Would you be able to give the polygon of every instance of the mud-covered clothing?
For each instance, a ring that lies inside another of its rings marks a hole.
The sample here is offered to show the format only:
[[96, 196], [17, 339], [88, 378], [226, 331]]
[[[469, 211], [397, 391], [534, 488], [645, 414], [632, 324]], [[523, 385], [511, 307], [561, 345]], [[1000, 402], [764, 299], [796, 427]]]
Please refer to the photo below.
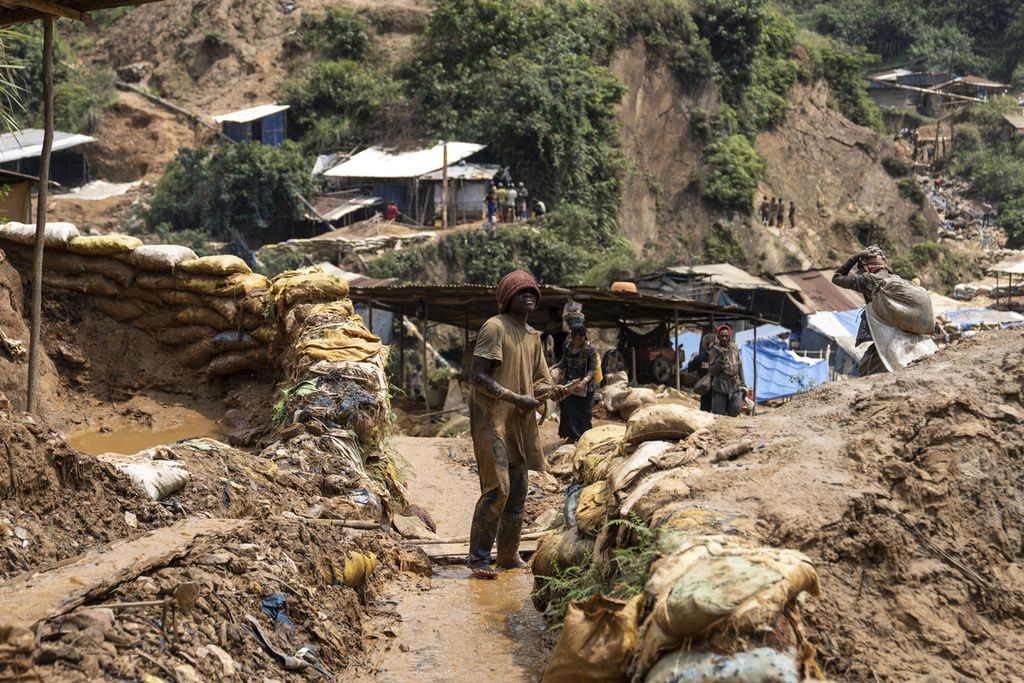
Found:
[[[474, 356], [492, 361], [495, 365], [491, 376], [497, 383], [513, 393], [531, 396], [550, 391], [552, 385], [549, 372], [544, 359], [539, 332], [508, 314], [501, 314], [486, 320], [475, 342]], [[533, 412], [525, 413], [512, 404], [487, 395], [484, 390], [474, 384], [470, 393], [470, 416], [474, 450], [479, 464], [482, 485], [495, 483], [489, 459], [495, 441], [501, 441], [507, 451], [509, 464], [525, 463], [531, 470], [541, 471], [545, 470], [545, 462], [539, 439], [537, 420]]]
[[[852, 275], [848, 274], [857, 261], [856, 257], [851, 257], [834, 273], [832, 281], [835, 286], [859, 292], [863, 295], [866, 305], [871, 303], [883, 280], [896, 276], [888, 272], [875, 274], [868, 272]], [[857, 344], [873, 341], [866, 315], [862, 313], [856, 340]]]
[[733, 341], [724, 347], [716, 342], [708, 351], [709, 374], [711, 375], [711, 412], [715, 414], [735, 416], [739, 416], [742, 403], [742, 395], [740, 388], [745, 385], [741, 360], [738, 346]]
[[597, 367], [597, 352], [589, 342], [585, 342], [578, 350], [574, 350], [571, 340], [564, 345], [562, 358], [558, 365], [563, 371], [562, 383], [567, 384], [575, 380], [586, 377], [589, 381], [586, 386], [567, 397], [560, 403], [559, 436], [575, 442], [592, 427], [592, 418], [595, 389], [595, 379]]
[[[469, 397], [471, 433], [482, 493], [475, 506], [470, 545], [470, 566], [482, 566], [490, 563], [492, 547], [500, 526], [513, 527], [521, 522], [527, 490], [527, 470], [545, 470], [545, 462], [539, 439], [537, 420], [533, 411], [523, 412], [514, 405], [490, 396], [485, 390], [474, 384]], [[507, 314], [501, 314], [486, 320], [475, 342], [474, 355], [494, 363], [492, 377], [498, 384], [514, 393], [532, 396], [550, 391], [552, 386], [538, 332]]]
[[745, 383], [739, 349], [735, 343], [731, 342], [724, 347], [716, 342], [708, 350], [708, 366], [711, 377], [711, 390], [721, 393], [730, 394], [739, 390]]

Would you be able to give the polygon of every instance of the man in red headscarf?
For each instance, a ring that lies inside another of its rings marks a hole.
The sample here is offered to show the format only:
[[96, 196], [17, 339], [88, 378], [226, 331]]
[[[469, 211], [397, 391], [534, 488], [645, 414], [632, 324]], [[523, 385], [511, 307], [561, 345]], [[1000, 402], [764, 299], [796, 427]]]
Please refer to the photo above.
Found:
[[739, 348], [732, 340], [733, 333], [730, 326], [723, 324], [715, 329], [715, 342], [708, 351], [708, 371], [711, 378], [711, 413], [736, 417], [741, 414], [745, 384]]
[[472, 361], [470, 407], [471, 432], [482, 493], [475, 506], [470, 538], [469, 565], [475, 577], [495, 579], [496, 573], [491, 567], [491, 547], [497, 539], [497, 566], [503, 568], [525, 567], [518, 551], [528, 484], [527, 470], [544, 471], [545, 464], [535, 411], [547, 397], [558, 402], [568, 394], [564, 387], [552, 385], [538, 331], [528, 325], [527, 320], [540, 303], [540, 290], [535, 278], [523, 271], [513, 271], [502, 278], [496, 291], [499, 314], [484, 322], [477, 337]]
[[[862, 250], [851, 257], [835, 271], [832, 281], [836, 286], [860, 292], [863, 296], [866, 304], [870, 304], [883, 281], [898, 276], [890, 270], [884, 252], [877, 246], [872, 246]], [[856, 340], [857, 345], [868, 342], [872, 342], [860, 360], [858, 375], [863, 376], [887, 371], [876, 349], [867, 319], [866, 313], [862, 313]], [[849, 274], [856, 264], [859, 272]]]

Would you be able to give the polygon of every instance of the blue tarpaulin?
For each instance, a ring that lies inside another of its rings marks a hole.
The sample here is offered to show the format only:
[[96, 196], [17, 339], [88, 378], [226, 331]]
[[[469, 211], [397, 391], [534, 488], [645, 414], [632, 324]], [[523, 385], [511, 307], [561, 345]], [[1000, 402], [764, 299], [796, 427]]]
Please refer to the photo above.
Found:
[[[681, 356], [685, 364], [693, 354], [699, 351], [701, 335], [695, 332], [688, 331], [676, 336], [676, 344], [681, 347]], [[792, 332], [787, 328], [773, 324], [758, 325], [757, 334], [759, 340], [782, 336]], [[735, 333], [734, 341], [740, 346], [753, 342], [754, 330], [750, 329]]]
[[[762, 340], [759, 338], [757, 348], [757, 383], [755, 401], [760, 402], [795, 395], [829, 380], [829, 365], [826, 359], [805, 358], [789, 350], [788, 345], [785, 341], [775, 338]], [[748, 385], [753, 386], [754, 380], [754, 344], [744, 344], [740, 349], [745, 379]]]

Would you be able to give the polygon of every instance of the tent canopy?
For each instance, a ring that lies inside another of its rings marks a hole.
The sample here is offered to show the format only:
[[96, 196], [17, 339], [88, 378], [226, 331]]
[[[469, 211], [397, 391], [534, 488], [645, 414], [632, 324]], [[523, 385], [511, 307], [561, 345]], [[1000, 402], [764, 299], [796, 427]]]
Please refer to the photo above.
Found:
[[[786, 342], [775, 337], [763, 340], [759, 339], [757, 346], [757, 381], [755, 401], [759, 402], [792, 396], [807, 391], [813, 387], [830, 380], [829, 363], [827, 359], [806, 358], [790, 350]], [[754, 344], [746, 344], [740, 347], [740, 354], [745, 378], [748, 385], [753, 386], [754, 368]]]

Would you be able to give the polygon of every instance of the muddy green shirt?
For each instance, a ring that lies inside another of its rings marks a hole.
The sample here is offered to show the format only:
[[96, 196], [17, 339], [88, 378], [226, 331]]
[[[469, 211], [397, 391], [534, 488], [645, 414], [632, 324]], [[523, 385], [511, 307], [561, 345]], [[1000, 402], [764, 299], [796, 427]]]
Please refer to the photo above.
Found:
[[[508, 458], [508, 463], [526, 463], [529, 469], [540, 471], [545, 470], [545, 461], [540, 443], [536, 414], [532, 411], [525, 413], [510, 403], [493, 398], [474, 384], [470, 393], [471, 434], [483, 484], [493, 482], [491, 470], [494, 466], [494, 450], [496, 441], [503, 446]], [[493, 378], [498, 384], [517, 394], [535, 395], [548, 391], [552, 386], [538, 331], [507, 314], [500, 314], [487, 320], [482, 327], [476, 340], [474, 355], [494, 362]]]

